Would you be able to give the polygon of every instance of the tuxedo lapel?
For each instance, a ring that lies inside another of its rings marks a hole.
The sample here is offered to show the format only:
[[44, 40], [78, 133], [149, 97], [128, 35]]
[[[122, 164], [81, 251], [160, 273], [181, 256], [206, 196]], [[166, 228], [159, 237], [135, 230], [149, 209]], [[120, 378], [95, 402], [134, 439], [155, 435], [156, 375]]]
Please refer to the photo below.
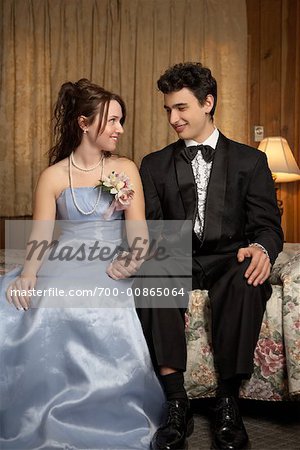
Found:
[[192, 169], [191, 164], [184, 158], [183, 153], [183, 149], [185, 148], [185, 144], [183, 140], [179, 140], [173, 145], [175, 146], [174, 153], [175, 170], [179, 189], [186, 216], [186, 219], [194, 220], [197, 199], [196, 186]]
[[213, 161], [211, 173], [208, 185], [205, 212], [205, 220], [203, 238], [203, 245], [206, 249], [210, 248], [216, 248], [216, 246], [221, 237], [222, 221], [224, 215], [225, 199], [227, 180], [229, 141], [225, 136], [220, 133], [217, 144], [215, 156]]

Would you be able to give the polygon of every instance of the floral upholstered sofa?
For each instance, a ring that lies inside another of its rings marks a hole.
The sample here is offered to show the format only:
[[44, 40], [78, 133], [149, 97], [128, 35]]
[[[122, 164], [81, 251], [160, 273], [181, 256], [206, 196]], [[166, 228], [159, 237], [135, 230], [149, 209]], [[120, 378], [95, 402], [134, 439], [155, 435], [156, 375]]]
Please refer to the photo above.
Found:
[[[261, 400], [285, 400], [289, 399], [300, 400], [300, 244], [285, 244], [272, 269], [271, 280], [273, 291], [272, 295], [268, 302], [261, 330], [254, 357], [254, 372], [250, 380], [243, 383], [240, 392], [240, 397]], [[210, 334], [210, 305], [207, 291], [196, 291], [191, 292], [188, 315], [190, 323], [187, 331], [188, 363], [185, 382], [189, 397], [193, 399], [214, 396], [216, 387], [216, 376], [214, 368]]]

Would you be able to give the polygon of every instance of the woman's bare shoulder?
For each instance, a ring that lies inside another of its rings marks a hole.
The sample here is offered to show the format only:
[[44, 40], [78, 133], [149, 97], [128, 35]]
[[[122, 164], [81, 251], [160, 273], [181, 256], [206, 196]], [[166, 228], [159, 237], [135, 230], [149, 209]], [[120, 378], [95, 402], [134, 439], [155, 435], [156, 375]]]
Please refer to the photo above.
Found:
[[137, 169], [135, 162], [128, 158], [123, 156], [119, 157], [117, 158], [118, 169], [123, 171], [128, 170], [132, 171], [132, 170], [136, 171]]
[[63, 160], [44, 169], [39, 176], [38, 185], [43, 185], [41, 186], [49, 185], [49, 188], [55, 192], [59, 191], [62, 188], [60, 187], [65, 185], [68, 179], [68, 160], [67, 158]]

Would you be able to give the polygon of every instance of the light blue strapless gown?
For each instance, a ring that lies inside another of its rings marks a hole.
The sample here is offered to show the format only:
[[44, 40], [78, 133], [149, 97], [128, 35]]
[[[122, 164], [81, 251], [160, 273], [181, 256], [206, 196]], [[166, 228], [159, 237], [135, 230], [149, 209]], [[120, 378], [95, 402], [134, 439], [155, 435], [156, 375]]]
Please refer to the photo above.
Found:
[[[153, 370], [148, 350], [130, 291], [131, 279], [113, 281], [105, 273], [108, 262], [97, 259], [87, 260], [80, 251], [77, 259], [63, 260], [46, 258], [38, 274], [37, 289], [57, 288], [64, 289], [67, 294], [63, 297], [50, 295], [32, 298], [33, 307], [28, 311], [18, 311], [4, 300], [6, 285], [20, 273], [20, 269], [13, 270], [2, 279], [0, 309], [1, 318], [0, 331], [0, 449], [138, 449], [149, 449], [150, 441], [160, 421], [164, 396], [161, 386]], [[97, 241], [113, 250], [121, 241], [121, 231], [124, 224], [122, 212], [115, 212], [109, 220], [99, 223], [94, 221], [102, 218], [112, 196], [104, 192], [94, 214], [84, 217], [75, 207], [72, 200], [70, 189], [65, 189], [57, 200], [58, 219], [63, 219], [61, 226], [62, 232], [56, 254], [64, 248], [78, 249], [83, 243], [86, 249]], [[95, 203], [98, 191], [91, 188], [76, 188], [76, 198], [82, 209], [89, 210]], [[94, 289], [98, 287], [106, 288], [106, 295], [92, 297], [80, 295], [70, 297], [68, 289]]]

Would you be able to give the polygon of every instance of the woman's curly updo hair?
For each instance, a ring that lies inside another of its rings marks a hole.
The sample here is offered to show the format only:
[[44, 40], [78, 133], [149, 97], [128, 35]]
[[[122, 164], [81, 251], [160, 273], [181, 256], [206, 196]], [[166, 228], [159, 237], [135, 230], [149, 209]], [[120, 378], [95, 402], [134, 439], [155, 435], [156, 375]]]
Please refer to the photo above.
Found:
[[212, 95], [214, 99], [214, 104], [210, 114], [211, 118], [213, 118], [217, 102], [217, 83], [215, 79], [212, 75], [210, 69], [205, 67], [200, 62], [187, 62], [177, 64], [171, 67], [161, 76], [157, 82], [158, 89], [164, 94], [168, 94], [172, 92], [178, 91], [185, 87], [191, 90], [202, 106], [203, 106], [208, 94]]
[[[82, 139], [83, 131], [78, 123], [78, 118], [82, 115], [87, 118], [87, 124], [92, 124], [99, 112], [99, 126], [98, 133], [101, 134], [104, 130], [107, 121], [108, 107], [111, 100], [115, 100], [120, 104], [122, 111], [122, 115], [121, 124], [124, 124], [126, 116], [126, 109], [125, 104], [121, 97], [108, 91], [84, 78], [74, 83], [70, 82], [64, 83], [60, 89], [54, 111], [54, 146], [48, 151], [49, 159], [49, 165], [54, 164], [67, 157], [80, 145]], [[110, 152], [105, 152], [105, 156], [110, 156]]]

